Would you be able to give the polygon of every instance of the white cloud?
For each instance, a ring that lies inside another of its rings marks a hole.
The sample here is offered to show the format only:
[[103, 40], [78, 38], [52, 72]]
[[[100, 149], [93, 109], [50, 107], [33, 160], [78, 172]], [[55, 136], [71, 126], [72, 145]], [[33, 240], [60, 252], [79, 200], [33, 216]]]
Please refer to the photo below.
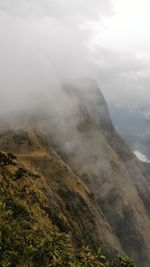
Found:
[[[6, 96], [8, 90], [22, 91], [32, 88], [47, 87], [52, 77], [58, 80], [74, 76], [91, 75], [96, 76], [109, 103], [112, 101], [124, 105], [150, 105], [150, 80], [149, 76], [150, 68], [150, 53], [149, 49], [150, 43], [150, 17], [148, 12], [150, 5], [148, 0], [65, 0], [0, 0], [0, 43], [1, 47], [0, 54], [0, 68], [1, 74], [0, 95]], [[7, 78], [9, 74], [9, 81]]]
[[136, 156], [140, 161], [150, 163], [150, 159], [149, 161], [146, 156], [142, 153], [141, 152], [136, 150], [135, 152], [134, 150], [134, 153]]
[[86, 45], [87, 37], [84, 35], [79, 26], [84, 21], [91, 20], [97, 18], [108, 11], [108, 1], [100, 0], [85, 0], [81, 1], [67, 0], [2, 0], [0, 2], [0, 93], [0, 113], [8, 111], [8, 113], [13, 110], [28, 109], [37, 105], [41, 105], [42, 101], [48, 101], [49, 98], [52, 98], [50, 94], [58, 89], [64, 81], [73, 80], [81, 76], [87, 76], [91, 74], [89, 58], [89, 52]]
[[81, 0], [83, 1], [77, 0], [43, 0], [1, 0], [0, 3], [0, 9], [5, 10], [3, 11], [9, 12], [15, 15], [24, 16], [38, 16], [36, 17], [44, 16], [48, 16], [60, 18], [72, 17], [80, 17], [95, 18], [100, 16], [101, 15], [106, 15], [110, 14], [110, 1], [108, 0]]
[[92, 60], [97, 64], [96, 72], [100, 82], [102, 85], [104, 94], [109, 102], [115, 102], [124, 105], [142, 106], [146, 105], [150, 105], [150, 78], [149, 74], [150, 70], [150, 52], [149, 48], [150, 44], [150, 15], [149, 17], [150, 3], [148, 0], [112, 0], [113, 9], [114, 11], [112, 15], [108, 17], [103, 17], [101, 21], [97, 21], [97, 25], [93, 30], [93, 34], [89, 43], [89, 47], [92, 54]]

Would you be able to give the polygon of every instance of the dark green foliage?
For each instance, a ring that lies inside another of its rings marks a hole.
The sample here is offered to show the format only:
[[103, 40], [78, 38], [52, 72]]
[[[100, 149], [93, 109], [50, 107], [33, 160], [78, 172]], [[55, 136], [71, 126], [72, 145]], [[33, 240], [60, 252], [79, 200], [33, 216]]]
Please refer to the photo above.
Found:
[[15, 179], [17, 180], [23, 177], [27, 172], [25, 168], [21, 167], [20, 166], [17, 170], [17, 171], [15, 175]]
[[49, 233], [49, 235], [45, 235], [42, 231], [33, 229], [29, 219], [28, 212], [22, 207], [11, 201], [5, 203], [0, 201], [0, 215], [1, 213], [0, 222], [0, 267], [22, 266], [22, 264], [32, 264], [29, 266], [41, 267], [39, 266], [50, 267], [117, 267], [135, 267], [135, 263], [127, 257], [120, 257], [112, 263], [110, 264], [100, 249], [96, 252], [94, 252], [90, 249], [88, 247], [84, 247], [78, 251], [73, 248], [72, 243], [68, 235], [64, 233], [59, 233], [58, 231]]
[[29, 170], [25, 172], [27, 173], [26, 174], [32, 178], [33, 180], [40, 179], [40, 175], [39, 174], [35, 174], [35, 173], [29, 171]]
[[[87, 217], [89, 216], [88, 220], [94, 228], [94, 222], [90, 215], [86, 201], [82, 198], [78, 192], [75, 192], [63, 186], [58, 190], [58, 194], [65, 203], [67, 212], [70, 214], [70, 224], [58, 213], [54, 206], [48, 206], [42, 196], [42, 192], [47, 193], [46, 189], [43, 187], [41, 192], [36, 185], [37, 181], [33, 181], [41, 177], [37, 174], [34, 174], [25, 168], [22, 164], [18, 164], [15, 156], [9, 153], [0, 152], [0, 186], [1, 184], [0, 196], [0, 267], [135, 267], [135, 263], [127, 257], [119, 257], [110, 264], [100, 249], [96, 252], [87, 247], [77, 246], [81, 248], [74, 247], [75, 242], [72, 241], [68, 233], [70, 232], [71, 225], [74, 223], [74, 219], [83, 216], [85, 222], [87, 221]], [[79, 223], [78, 231], [88, 239], [86, 243], [91, 244], [88, 238], [89, 230], [84, 223]], [[74, 236], [78, 235], [77, 231], [74, 231]]]
[[12, 154], [11, 153], [7, 153], [7, 154], [3, 152], [0, 152], [0, 165], [3, 166], [12, 165], [16, 165], [15, 161], [16, 157]]
[[121, 257], [117, 257], [119, 258], [115, 260], [114, 261], [112, 265], [112, 267], [136, 267], [135, 262], [134, 264], [134, 260], [133, 262], [129, 257], [125, 256]]
[[27, 210], [21, 205], [14, 202], [13, 200], [9, 199], [10, 200], [6, 200], [4, 203], [5, 207], [6, 207], [6, 211], [10, 211], [12, 216], [12, 217], [21, 219], [21, 218], [29, 220], [30, 216]]
[[7, 153], [8, 157], [12, 159], [12, 160], [16, 160], [17, 158], [14, 154], [10, 153]]
[[40, 178], [40, 175], [32, 173], [33, 172], [28, 171], [23, 167], [19, 167], [16, 172], [15, 176], [15, 180], [17, 180], [23, 178], [25, 174], [26, 175], [27, 174], [29, 176], [33, 179], [35, 180]]

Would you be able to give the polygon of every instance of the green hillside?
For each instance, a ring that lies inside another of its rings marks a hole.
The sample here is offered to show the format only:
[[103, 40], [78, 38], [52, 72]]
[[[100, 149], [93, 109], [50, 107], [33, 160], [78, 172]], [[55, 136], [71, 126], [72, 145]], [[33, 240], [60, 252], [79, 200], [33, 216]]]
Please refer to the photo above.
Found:
[[[135, 266], [133, 262], [127, 257], [121, 257], [117, 258], [112, 262], [110, 264], [100, 249], [94, 251], [87, 247], [77, 247], [67, 232], [67, 222], [62, 222], [65, 218], [60, 219], [59, 217], [50, 216], [50, 210], [47, 205], [47, 197], [45, 197], [46, 185], [40, 185], [42, 178], [39, 173], [33, 173], [22, 164], [13, 154], [9, 153], [0, 152], [0, 215], [0, 267], [15, 266], [41, 266], [46, 267], [50, 266], [91, 267], [105, 266], [118, 267], [128, 266], [129, 267]], [[80, 206], [84, 209], [84, 204]]]

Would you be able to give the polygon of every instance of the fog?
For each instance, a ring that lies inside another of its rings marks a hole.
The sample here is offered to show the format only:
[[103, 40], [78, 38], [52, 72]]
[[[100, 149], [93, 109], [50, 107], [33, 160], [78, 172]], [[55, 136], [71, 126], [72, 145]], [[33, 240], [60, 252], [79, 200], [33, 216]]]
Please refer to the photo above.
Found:
[[150, 55], [149, 51], [150, 39], [150, 16], [149, 18], [150, 2], [147, 0], [112, 0], [113, 10], [112, 15], [103, 18], [101, 22], [101, 26], [95, 33], [90, 45], [97, 62], [99, 76], [105, 95], [109, 103], [112, 102], [115, 104], [134, 108], [146, 106], [150, 106], [150, 89], [149, 91], [150, 83]]
[[22, 0], [0, 0], [0, 115], [7, 115], [17, 112], [41, 108], [41, 106], [49, 105], [59, 100], [62, 100], [61, 91], [62, 84], [68, 82], [73, 81], [81, 77], [91, 77], [97, 81], [106, 98], [109, 105], [112, 103], [133, 107], [148, 105], [150, 104], [149, 91], [150, 80], [149, 76], [150, 70], [150, 60], [149, 45], [150, 41], [149, 26], [148, 1], [102, 0], [84, 0], [80, 1], [68, 0], [37, 0], [39, 1], [32, 0], [28, 1]]
[[142, 152], [135, 150], [137, 151], [134, 151], [135, 154], [140, 161], [150, 163], [150, 162], [145, 155], [141, 153]]
[[8, 115], [17, 112], [29, 110], [54, 103], [60, 104], [60, 98], [62, 101], [61, 91], [61, 87], [64, 82], [69, 82], [77, 79], [81, 77], [85, 77], [92, 76], [92, 64], [90, 61], [90, 54], [87, 47], [87, 37], [80, 29], [82, 21], [89, 20], [96, 16], [98, 17], [108, 12], [107, 1], [91, 1], [83, 1], [81, 5], [79, 1], [33, 1], [0, 1], [0, 91], [0, 111], [1, 115]]

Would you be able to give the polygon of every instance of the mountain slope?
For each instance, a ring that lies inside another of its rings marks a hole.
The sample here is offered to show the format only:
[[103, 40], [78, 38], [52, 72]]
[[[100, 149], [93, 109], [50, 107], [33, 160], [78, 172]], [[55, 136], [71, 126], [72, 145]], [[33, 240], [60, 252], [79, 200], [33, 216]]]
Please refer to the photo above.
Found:
[[[126, 254], [133, 258], [137, 262], [139, 266], [148, 267], [150, 263], [150, 232], [149, 203], [149, 189], [148, 174], [143, 166], [130, 151], [117, 134], [110, 119], [106, 103], [96, 84], [92, 81], [83, 81], [75, 86], [64, 86], [65, 105], [56, 106], [56, 112], [48, 112], [42, 118], [37, 115], [35, 120], [25, 123], [21, 121], [12, 130], [0, 133], [0, 147], [3, 151], [15, 153], [27, 168], [36, 173], [42, 177], [42, 181], [46, 186], [46, 191], [44, 188], [44, 194], [47, 198], [46, 212], [51, 218], [55, 218], [56, 226], [67, 232], [71, 233], [75, 245], [80, 246], [84, 244], [89, 244], [95, 249], [100, 243], [110, 256], [117, 250]], [[27, 124], [31, 128], [26, 128]]]
[[[103, 213], [96, 203], [93, 200], [90, 192], [82, 182], [69, 168], [60, 158], [55, 151], [51, 148], [48, 149], [47, 144], [41, 140], [40, 136], [32, 129], [25, 129], [23, 130], [13, 131], [3, 135], [0, 139], [0, 146], [3, 150], [11, 152], [13, 151], [21, 161], [25, 167], [33, 173], [37, 174], [37, 179], [34, 180], [35, 185], [39, 187], [42, 192], [42, 194], [45, 198], [45, 203], [41, 202], [40, 207], [43, 211], [51, 220], [54, 225], [61, 231], [71, 234], [74, 243], [77, 247], [81, 247], [83, 245], [90, 245], [93, 249], [97, 248], [101, 245], [108, 255], [111, 255], [111, 257], [119, 251], [121, 253], [121, 248], [117, 239], [114, 234], [113, 234], [109, 225], [104, 217]], [[26, 185], [21, 181], [21, 191]]]
[[[145, 203], [148, 199], [149, 195], [145, 193], [148, 187], [147, 180], [144, 176], [141, 169], [140, 164], [120, 138], [115, 131], [111, 122], [105, 101], [96, 85], [92, 83], [87, 87], [87, 82], [82, 89], [77, 87], [73, 88], [70, 86], [65, 87], [64, 91], [70, 100], [73, 98], [74, 102], [72, 113], [67, 114], [67, 123], [63, 129], [55, 118], [48, 119], [37, 123], [34, 126], [47, 141], [51, 145], [53, 146], [65, 161], [77, 175], [79, 175], [93, 195], [95, 200], [99, 204], [113, 231], [119, 240], [123, 250], [129, 255], [136, 260], [139, 265], [145, 266], [149, 266], [150, 260], [150, 222], [148, 212]], [[148, 198], [144, 203], [144, 196]]]
[[[115, 267], [116, 265], [121, 267], [122, 265], [126, 266], [135, 267], [134, 263], [126, 257], [121, 257], [117, 258], [110, 264], [100, 249], [96, 253], [87, 247], [80, 248], [77, 249], [74, 242], [69, 237], [66, 233], [67, 228], [61, 229], [58, 229], [63, 227], [63, 221], [65, 221], [65, 217], [57, 217], [52, 214], [54, 204], [52, 198], [50, 200], [46, 193], [47, 187], [46, 183], [43, 183], [41, 175], [32, 172], [23, 165], [13, 153], [5, 153], [0, 151], [0, 234], [0, 266], [20, 266], [33, 267], [38, 266], [49, 267], [64, 267], [62, 266], [71, 267], [83, 267], [88, 266], [103, 267], [108, 266]], [[84, 207], [83, 201], [81, 204]], [[71, 200], [72, 203], [73, 198]]]

